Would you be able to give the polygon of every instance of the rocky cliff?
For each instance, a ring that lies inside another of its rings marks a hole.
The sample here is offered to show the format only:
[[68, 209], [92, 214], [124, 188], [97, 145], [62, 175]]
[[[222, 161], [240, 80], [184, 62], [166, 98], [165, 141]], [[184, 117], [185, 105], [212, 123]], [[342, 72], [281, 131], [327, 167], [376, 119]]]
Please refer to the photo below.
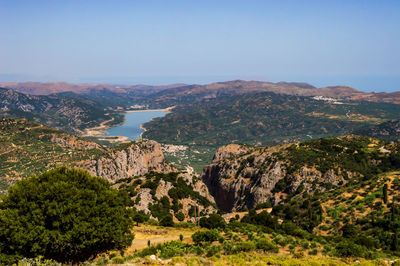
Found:
[[347, 183], [351, 178], [367, 176], [374, 173], [376, 167], [383, 164], [383, 159], [387, 159], [393, 148], [386, 145], [379, 140], [355, 136], [349, 136], [330, 139], [324, 139], [301, 143], [269, 147], [256, 147], [236, 145], [229, 145], [222, 147], [216, 152], [213, 162], [205, 168], [202, 177], [220, 209], [227, 212], [236, 211], [248, 208], [255, 208], [259, 203], [269, 202], [275, 204], [288, 197], [303, 193], [313, 193], [317, 191], [323, 191]]
[[151, 171], [162, 172], [169, 172], [173, 170], [171, 166], [165, 162], [160, 143], [153, 141], [147, 140], [132, 144], [120, 150], [109, 150], [105, 155], [93, 160], [86, 160], [75, 163], [77, 167], [85, 169], [92, 175], [104, 177], [110, 181], [114, 181], [119, 179], [126, 178], [133, 176], [143, 175]]

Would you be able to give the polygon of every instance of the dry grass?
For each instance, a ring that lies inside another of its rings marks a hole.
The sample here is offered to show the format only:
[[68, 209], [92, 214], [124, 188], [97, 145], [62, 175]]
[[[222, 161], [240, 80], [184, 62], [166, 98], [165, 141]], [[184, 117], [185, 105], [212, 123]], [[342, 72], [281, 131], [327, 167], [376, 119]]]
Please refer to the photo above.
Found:
[[192, 234], [198, 230], [197, 228], [182, 228], [164, 227], [148, 225], [141, 225], [133, 227], [133, 232], [135, 236], [131, 246], [127, 249], [126, 254], [133, 254], [137, 250], [142, 250], [148, 246], [148, 239], [152, 245], [166, 242], [175, 240], [179, 240], [180, 233], [183, 235], [183, 242], [191, 243], [191, 238]]

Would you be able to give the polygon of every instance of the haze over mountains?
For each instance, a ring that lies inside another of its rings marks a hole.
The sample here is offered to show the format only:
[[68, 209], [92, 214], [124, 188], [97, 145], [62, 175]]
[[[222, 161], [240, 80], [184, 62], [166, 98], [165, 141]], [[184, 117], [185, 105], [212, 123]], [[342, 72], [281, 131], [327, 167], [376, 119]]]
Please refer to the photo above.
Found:
[[[366, 93], [347, 86], [334, 86], [318, 88], [306, 83], [292, 82], [284, 82], [274, 83], [268, 82], [235, 80], [204, 85], [175, 84], [163, 86], [93, 84], [74, 84], [62, 82], [43, 83], [31, 82], [22, 82], [4, 83], [0, 85], [9, 89], [0, 89], [0, 108], [2, 116], [20, 118], [26, 118], [74, 133], [81, 134], [87, 129], [103, 123], [111, 126], [122, 122], [122, 117], [119, 113], [128, 110], [135, 109], [176, 107], [172, 114], [147, 124], [148, 130], [145, 135], [163, 142], [212, 144], [219, 143], [218, 138], [224, 139], [226, 144], [232, 141], [259, 142], [264, 143], [277, 138], [283, 141], [282, 136], [286, 136], [286, 141], [304, 140], [308, 136], [333, 136], [352, 132], [368, 125], [376, 125], [387, 120], [398, 119], [396, 108], [400, 100], [400, 92], [386, 93]], [[207, 141], [196, 141], [196, 134], [203, 134]], [[262, 139], [265, 134], [270, 135], [269, 140]], [[218, 119], [230, 124], [219, 123]], [[161, 125], [165, 130], [158, 130]]]
[[332, 86], [317, 88], [307, 83], [295, 82], [281, 82], [275, 83], [269, 82], [253, 81], [235, 80], [232, 81], [212, 83], [207, 85], [189, 85], [180, 83], [160, 86], [140, 85], [130, 85], [124, 84], [120, 85], [100, 84], [77, 84], [62, 82], [51, 82], [47, 83], [33, 82], [12, 82], [0, 83], [0, 87], [10, 88], [22, 93], [36, 95], [47, 95], [55, 93], [70, 92], [85, 95], [94, 95], [107, 92], [117, 94], [125, 94], [133, 96], [138, 95], [152, 95], [152, 98], [159, 100], [167, 99], [172, 97], [179, 98], [193, 96], [215, 97], [217, 95], [227, 95], [269, 91], [270, 92], [303, 96], [320, 96], [335, 97], [339, 98], [344, 97], [349, 99], [385, 102], [400, 103], [400, 92], [394, 92], [388, 93], [384, 92], [374, 93], [366, 93], [347, 86]]
[[113, 85], [101, 83], [91, 84], [76, 84], [64, 82], [48, 82], [44, 83], [40, 82], [6, 82], [4, 83], [0, 83], [0, 87], [11, 88], [19, 92], [27, 94], [36, 95], [47, 95], [55, 93], [68, 92], [73, 92], [79, 94], [89, 94], [92, 92], [106, 90], [111, 91], [117, 93], [125, 93], [137, 90], [142, 91], [146, 91], [149, 93], [157, 91], [174, 87], [185, 86], [185, 84], [175, 84], [163, 86], [135, 85]]

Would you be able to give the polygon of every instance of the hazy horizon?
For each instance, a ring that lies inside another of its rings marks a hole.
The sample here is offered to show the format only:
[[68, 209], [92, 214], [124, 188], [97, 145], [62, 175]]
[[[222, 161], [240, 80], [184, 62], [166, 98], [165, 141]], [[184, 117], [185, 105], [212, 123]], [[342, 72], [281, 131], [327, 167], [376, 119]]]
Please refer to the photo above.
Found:
[[76, 1], [24, 0], [18, 1], [0, 0], [0, 82], [17, 81], [63, 81], [75, 83], [149, 84], [154, 85], [177, 83], [201, 84], [239, 79], [269, 81], [306, 82], [318, 87], [338, 85], [346, 85], [362, 91], [400, 91], [400, 75], [400, 3], [396, 1], [278, 1], [167, 1]]

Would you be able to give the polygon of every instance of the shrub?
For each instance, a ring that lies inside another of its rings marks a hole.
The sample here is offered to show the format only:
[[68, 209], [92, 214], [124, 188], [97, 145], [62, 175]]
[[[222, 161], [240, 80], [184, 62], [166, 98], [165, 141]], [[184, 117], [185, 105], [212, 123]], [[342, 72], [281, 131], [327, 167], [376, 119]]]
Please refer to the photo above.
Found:
[[307, 253], [310, 255], [317, 255], [318, 254], [318, 250], [315, 248], [311, 250]]
[[208, 242], [210, 243], [216, 241], [221, 237], [217, 230], [209, 230], [205, 231], [198, 231], [192, 235], [192, 241], [198, 244], [202, 242]]
[[190, 222], [186, 222], [176, 223], [175, 222], [174, 227], [179, 228], [193, 228], [197, 225], [193, 223], [189, 221]]
[[226, 227], [226, 223], [225, 221], [220, 215], [216, 214], [212, 214], [208, 217], [202, 217], [199, 222], [200, 226], [206, 228], [211, 229], [218, 228], [223, 229]]
[[175, 216], [179, 221], [183, 221], [185, 219], [185, 215], [181, 212], [179, 212], [175, 214]]
[[171, 214], [168, 214], [164, 216], [160, 221], [160, 225], [166, 227], [170, 227], [174, 226], [173, 218]]
[[303, 240], [302, 242], [301, 240], [301, 247], [304, 249], [309, 249], [309, 242], [307, 240]]
[[276, 235], [273, 240], [275, 243], [283, 247], [287, 245], [289, 242], [287, 238], [280, 235]]
[[222, 246], [225, 254], [228, 255], [235, 254], [239, 251], [238, 250], [235, 246], [233, 242], [227, 241], [226, 241], [222, 243]]
[[193, 245], [189, 247], [188, 252], [200, 256], [205, 253], [205, 251], [203, 247], [198, 245]]
[[172, 242], [167, 242], [163, 244], [160, 244], [155, 247], [159, 250], [160, 250], [160, 257], [166, 259], [164, 258], [169, 258], [177, 256], [181, 256], [184, 255], [185, 251], [186, 244], [176, 241], [170, 241]]
[[260, 203], [254, 208], [257, 210], [266, 208], [270, 208], [272, 207], [271, 202], [267, 201], [268, 202]]
[[142, 211], [135, 213], [134, 215], [132, 219], [133, 219], [133, 221], [137, 223], [138, 226], [140, 224], [138, 223], [143, 223], [149, 220], [149, 216], [147, 215]]
[[123, 257], [121, 257], [117, 256], [117, 257], [112, 258], [112, 263], [117, 264], [124, 264], [125, 261]]
[[53, 259], [60, 262], [78, 263], [94, 257], [99, 254], [109, 250], [122, 250], [131, 244], [133, 236], [130, 230], [133, 224], [130, 218], [127, 208], [129, 201], [128, 195], [124, 192], [113, 189], [105, 179], [90, 176], [86, 171], [61, 167], [42, 174], [21, 180], [14, 186], [9, 188], [8, 193], [0, 204], [0, 252], [3, 256], [30, 257], [44, 256], [45, 259]]
[[335, 256], [344, 257], [364, 257], [365, 255], [365, 248], [350, 241], [344, 240], [340, 241], [333, 251], [333, 253]]
[[222, 248], [220, 245], [211, 245], [206, 248], [206, 255], [209, 257], [219, 254], [221, 252]]
[[254, 242], [250, 241], [241, 241], [243, 242], [238, 242], [236, 245], [237, 249], [240, 251], [249, 252], [247, 251], [252, 251], [256, 249], [256, 246]]
[[341, 230], [342, 232], [342, 236], [346, 238], [356, 238], [359, 234], [360, 230], [359, 227], [353, 224], [348, 223], [343, 226]]
[[169, 258], [177, 256], [181, 256], [185, 254], [188, 245], [178, 241], [169, 241], [171, 242], [167, 242], [146, 248], [136, 254], [137, 256], [141, 257], [145, 257], [150, 255], [154, 255], [158, 253], [161, 258]]
[[265, 238], [259, 238], [256, 242], [256, 248], [265, 251], [269, 251], [278, 252], [278, 246], [271, 242], [269, 239]]

